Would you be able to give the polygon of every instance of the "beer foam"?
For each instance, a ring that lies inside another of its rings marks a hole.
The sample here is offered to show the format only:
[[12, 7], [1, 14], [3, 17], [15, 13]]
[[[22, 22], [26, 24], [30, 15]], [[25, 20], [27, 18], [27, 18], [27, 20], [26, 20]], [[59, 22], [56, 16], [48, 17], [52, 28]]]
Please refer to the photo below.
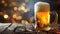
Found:
[[48, 4], [50, 3], [44, 2], [38, 2], [35, 4]]
[[35, 3], [35, 6], [34, 7], [35, 11], [47, 10], [51, 11], [50, 10], [50, 6], [49, 3], [45, 2], [39, 2]]

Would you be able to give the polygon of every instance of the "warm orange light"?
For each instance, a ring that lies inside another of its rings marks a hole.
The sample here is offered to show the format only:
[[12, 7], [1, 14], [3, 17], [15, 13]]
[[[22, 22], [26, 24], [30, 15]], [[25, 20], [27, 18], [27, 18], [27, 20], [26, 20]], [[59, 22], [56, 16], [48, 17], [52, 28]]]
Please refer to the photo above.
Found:
[[13, 18], [16, 18], [18, 16], [15, 14], [13, 14]]
[[6, 1], [2, 0], [1, 3], [6, 3], [4, 2]]
[[30, 24], [31, 23], [32, 23], [34, 18], [32, 17], [31, 17], [28, 19]]
[[25, 9], [24, 12], [28, 12], [28, 9]]
[[24, 6], [20, 6], [18, 9], [19, 11], [22, 10], [23, 10], [24, 12], [25, 8]]
[[13, 19], [11, 19], [11, 21], [13, 24], [18, 23]]
[[4, 18], [7, 19], [8, 17], [7, 13], [6, 15], [5, 13]]
[[13, 7], [15, 4], [16, 6], [16, 2], [12, 2]]
[[5, 13], [1, 12], [0, 11], [0, 15], [3, 15]]
[[22, 16], [18, 16], [17, 15], [16, 20], [21, 20], [22, 18]]
[[27, 8], [23, 5], [22, 5], [18, 8], [19, 12], [21, 10], [24, 12], [28, 12], [30, 10]]
[[14, 7], [15, 12], [17, 9], [17, 7]]
[[60, 34], [60, 32], [57, 32], [57, 34]]
[[5, 3], [4, 6], [7, 6], [7, 3]]
[[24, 24], [28, 24], [28, 21], [24, 20], [22, 20], [21, 23]]

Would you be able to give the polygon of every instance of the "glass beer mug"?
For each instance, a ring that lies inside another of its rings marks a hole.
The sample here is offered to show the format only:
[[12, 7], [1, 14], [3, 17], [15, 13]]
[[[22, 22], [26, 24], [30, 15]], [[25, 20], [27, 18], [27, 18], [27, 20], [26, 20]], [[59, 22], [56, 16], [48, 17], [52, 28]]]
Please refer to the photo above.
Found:
[[[34, 11], [35, 17], [35, 26], [36, 30], [42, 30], [47, 31], [51, 29], [53, 27], [50, 27], [51, 25], [52, 24], [52, 25], [57, 24], [58, 16], [59, 15], [55, 12], [50, 12], [50, 7], [49, 3], [43, 2], [37, 2], [34, 6], [35, 13]], [[50, 20], [51, 18], [50, 17], [52, 13], [54, 16], [55, 17], [53, 22], [51, 23], [50, 24]]]

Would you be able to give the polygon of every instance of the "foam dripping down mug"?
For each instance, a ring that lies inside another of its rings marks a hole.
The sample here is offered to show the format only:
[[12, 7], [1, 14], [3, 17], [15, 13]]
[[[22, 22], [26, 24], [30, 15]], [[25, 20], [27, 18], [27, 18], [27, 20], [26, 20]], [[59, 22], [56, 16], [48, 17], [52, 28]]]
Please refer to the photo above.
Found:
[[[59, 15], [55, 12], [51, 12], [50, 9], [50, 4], [46, 2], [37, 2], [36, 4], [35, 2], [34, 8], [34, 12], [35, 16], [34, 14], [35, 20], [35, 26], [36, 30], [43, 30], [47, 31], [51, 29], [50, 25], [53, 24], [57, 24], [58, 16]], [[53, 14], [55, 18], [53, 22], [51, 24], [50, 21], [50, 17], [51, 15], [49, 14]]]

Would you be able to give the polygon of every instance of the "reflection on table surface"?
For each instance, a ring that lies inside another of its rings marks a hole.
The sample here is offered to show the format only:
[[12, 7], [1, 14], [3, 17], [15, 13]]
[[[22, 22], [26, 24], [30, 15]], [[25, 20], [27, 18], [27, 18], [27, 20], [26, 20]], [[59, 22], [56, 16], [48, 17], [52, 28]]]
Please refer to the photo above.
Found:
[[44, 34], [60, 34], [60, 24], [56, 24], [53, 28], [53, 30], [45, 31], [43, 31], [37, 32], [34, 27], [34, 24], [22, 25], [24, 24], [17, 23], [13, 24], [9, 23], [0, 23], [0, 33], [3, 34], [41, 34], [39, 33]]

